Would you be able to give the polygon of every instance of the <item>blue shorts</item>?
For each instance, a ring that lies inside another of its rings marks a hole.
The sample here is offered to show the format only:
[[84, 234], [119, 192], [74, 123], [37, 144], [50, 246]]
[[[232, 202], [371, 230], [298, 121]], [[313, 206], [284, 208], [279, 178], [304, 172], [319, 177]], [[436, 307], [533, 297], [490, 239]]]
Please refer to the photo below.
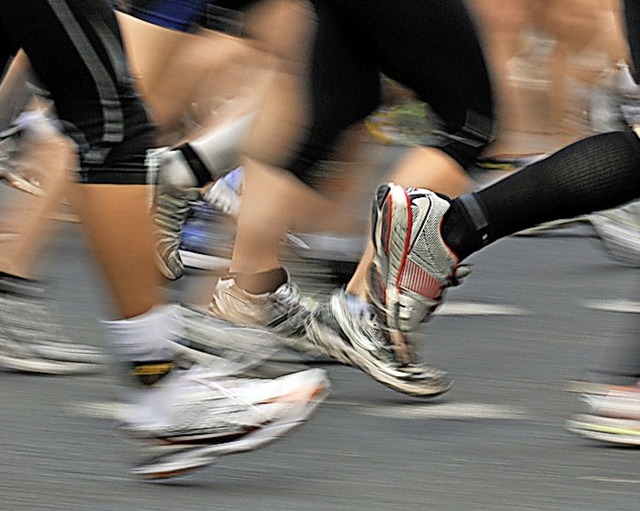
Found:
[[170, 29], [186, 32], [192, 31], [202, 18], [206, 10], [209, 0], [140, 0], [129, 2], [129, 14], [137, 18], [155, 25]]

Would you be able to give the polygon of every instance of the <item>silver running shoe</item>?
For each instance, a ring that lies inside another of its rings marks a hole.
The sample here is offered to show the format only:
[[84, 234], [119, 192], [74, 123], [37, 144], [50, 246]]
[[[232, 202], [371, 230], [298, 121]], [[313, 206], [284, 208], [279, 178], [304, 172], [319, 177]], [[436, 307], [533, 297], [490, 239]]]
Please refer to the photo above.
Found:
[[203, 196], [203, 200], [221, 212], [234, 217], [238, 216], [241, 202], [241, 190], [244, 180], [244, 169], [241, 167], [238, 168], [226, 174], [216, 181]]
[[395, 349], [385, 332], [376, 315], [371, 309], [363, 308], [356, 314], [348, 305], [346, 292], [340, 290], [335, 292], [328, 301], [318, 306], [311, 317], [307, 329], [308, 339], [330, 356], [345, 364], [353, 366], [367, 373], [377, 381], [401, 393], [419, 397], [434, 397], [449, 390], [452, 384], [445, 371], [417, 363], [415, 357], [408, 363], [403, 362], [397, 357]]
[[153, 215], [153, 219], [156, 236], [156, 250], [158, 267], [166, 278], [170, 280], [178, 280], [184, 273], [184, 265], [181, 259], [179, 251], [183, 226], [191, 210], [200, 196], [199, 190], [194, 189], [182, 191], [166, 191], [159, 194], [156, 198], [155, 210]]
[[609, 443], [625, 445], [640, 446], [640, 386], [636, 385], [622, 386], [601, 386], [597, 387], [597, 392], [586, 393], [582, 395], [582, 399], [587, 403], [588, 409], [586, 413], [573, 415], [567, 422], [567, 429], [571, 432], [590, 439]]
[[283, 336], [290, 337], [304, 336], [306, 321], [310, 311], [307, 305], [303, 301], [299, 289], [295, 284], [288, 282], [282, 285], [274, 292], [255, 295], [247, 292], [238, 287], [233, 277], [226, 277], [218, 280], [208, 308], [209, 313], [216, 317], [238, 325], [263, 326]]
[[312, 354], [319, 354], [318, 350], [306, 339], [306, 327], [312, 307], [304, 301], [298, 286], [288, 281], [273, 292], [256, 295], [247, 292], [238, 287], [233, 277], [226, 277], [218, 280], [207, 311], [213, 316], [236, 325], [260, 327], [279, 336], [287, 347], [299, 352]]
[[133, 439], [142, 460], [132, 471], [135, 476], [150, 480], [159, 480], [183, 475], [212, 464], [221, 456], [254, 450], [282, 437], [293, 428], [305, 422], [329, 393], [330, 383], [325, 372], [316, 368], [271, 379], [261, 379], [232, 376], [221, 376], [213, 370], [195, 367], [186, 371], [177, 371], [150, 388], [140, 389], [121, 426], [122, 431]]
[[94, 348], [73, 343], [64, 334], [58, 318], [42, 297], [36, 295], [32, 285], [23, 293], [0, 291], [0, 366], [19, 371], [57, 375], [91, 373], [101, 370], [108, 359], [103, 353]]
[[22, 136], [24, 128], [20, 126], [13, 126], [0, 133], [0, 179], [4, 179], [9, 185], [19, 190], [35, 196], [41, 196], [43, 193], [40, 183], [35, 179], [29, 176], [20, 165], [16, 164], [16, 158], [20, 151], [20, 140]]
[[238, 326], [212, 316], [204, 311], [182, 305], [175, 308], [176, 328], [173, 337], [173, 347], [182, 365], [188, 365], [193, 362], [208, 367], [213, 365], [220, 371], [226, 368], [226, 374], [254, 373], [257, 367], [266, 367], [265, 362], [282, 360], [284, 346], [281, 338], [262, 328], [254, 326]]
[[412, 362], [412, 350], [406, 334], [413, 332], [421, 322], [426, 321], [441, 303], [446, 288], [460, 284], [459, 280], [469, 273], [469, 267], [459, 266], [455, 256], [444, 243], [440, 235], [440, 223], [449, 206], [449, 202], [431, 191], [420, 189], [405, 189], [399, 185], [389, 184], [378, 188], [372, 211], [372, 235], [375, 254], [368, 281], [368, 290], [372, 301], [386, 329], [396, 351], [396, 355], [401, 361]]
[[636, 201], [625, 206], [590, 215], [589, 219], [606, 249], [615, 260], [632, 267], [640, 267], [640, 201]]

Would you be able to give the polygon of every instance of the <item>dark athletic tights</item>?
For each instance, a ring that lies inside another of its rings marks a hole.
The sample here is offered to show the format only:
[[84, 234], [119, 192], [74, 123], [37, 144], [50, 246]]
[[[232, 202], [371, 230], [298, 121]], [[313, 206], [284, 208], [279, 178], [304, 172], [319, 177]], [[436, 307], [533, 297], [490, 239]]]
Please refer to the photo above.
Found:
[[536, 163], [474, 194], [488, 223], [486, 231], [481, 233], [464, 203], [464, 197], [452, 201], [452, 206], [443, 219], [442, 232], [445, 242], [461, 260], [483, 247], [503, 237], [548, 221], [576, 216], [614, 207], [640, 197], [640, 140], [632, 130], [594, 136], [574, 143], [546, 159]]

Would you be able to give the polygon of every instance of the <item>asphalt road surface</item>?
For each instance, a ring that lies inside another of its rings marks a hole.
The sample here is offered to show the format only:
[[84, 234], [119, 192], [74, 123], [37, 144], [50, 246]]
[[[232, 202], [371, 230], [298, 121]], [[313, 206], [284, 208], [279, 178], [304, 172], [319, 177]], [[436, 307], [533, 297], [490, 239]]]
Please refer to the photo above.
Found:
[[[279, 442], [257, 452], [222, 459], [216, 466], [163, 484], [138, 482], [127, 475], [132, 456], [113, 428], [119, 388], [112, 371], [81, 377], [35, 377], [0, 370], [0, 510], [193, 511], [197, 510], [272, 511], [505, 510], [590, 511], [640, 509], [640, 452], [600, 445], [575, 437], [564, 430], [565, 419], [578, 405], [577, 395], [565, 392], [567, 384], [597, 364], [606, 348], [625, 341], [624, 322], [638, 306], [638, 272], [610, 261], [595, 238], [518, 238], [502, 241], [470, 259], [476, 269], [462, 286], [450, 291], [447, 304], [425, 328], [424, 357], [432, 364], [447, 368], [455, 378], [454, 388], [444, 396], [429, 403], [397, 395], [354, 369], [335, 365], [326, 366], [334, 382], [333, 394], [310, 421]], [[97, 318], [110, 316], [111, 304], [97, 270], [89, 258], [77, 224], [64, 224], [48, 253], [52, 262], [44, 268], [67, 330], [75, 341], [101, 346], [103, 340]], [[170, 289], [172, 295], [188, 300], [200, 299], [211, 277], [194, 273]]]

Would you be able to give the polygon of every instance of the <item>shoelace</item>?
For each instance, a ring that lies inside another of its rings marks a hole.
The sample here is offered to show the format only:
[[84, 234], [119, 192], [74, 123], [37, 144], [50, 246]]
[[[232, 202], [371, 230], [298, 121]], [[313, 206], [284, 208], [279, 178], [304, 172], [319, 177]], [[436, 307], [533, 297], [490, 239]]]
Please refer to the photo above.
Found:
[[277, 290], [277, 301], [275, 302], [278, 308], [279, 315], [278, 319], [285, 317], [286, 321], [294, 324], [296, 330], [304, 329], [310, 310], [301, 302], [301, 293], [299, 288], [296, 284], [288, 283]]

